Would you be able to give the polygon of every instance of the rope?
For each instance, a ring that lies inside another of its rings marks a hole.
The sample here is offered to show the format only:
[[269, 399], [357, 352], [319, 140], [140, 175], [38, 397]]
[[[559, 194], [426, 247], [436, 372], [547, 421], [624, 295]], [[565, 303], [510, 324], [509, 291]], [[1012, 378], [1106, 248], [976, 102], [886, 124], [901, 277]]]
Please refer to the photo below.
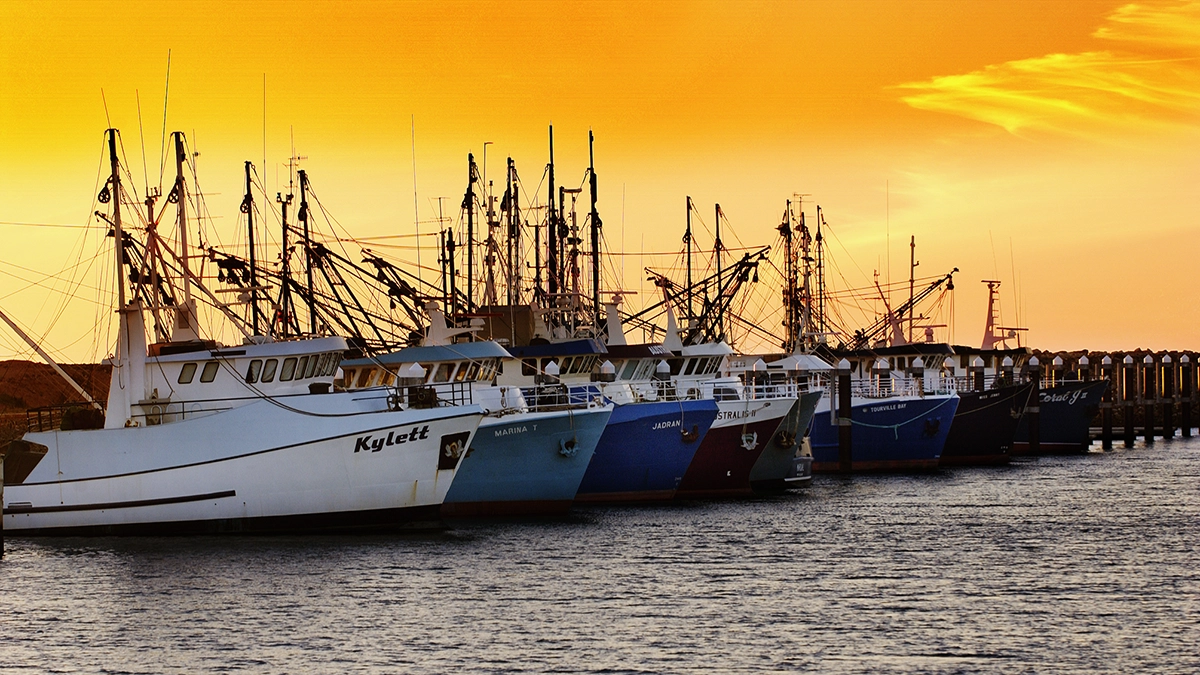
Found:
[[855, 425], [869, 428], [884, 429], [889, 429], [893, 430], [895, 439], [898, 440], [898, 429], [936, 411], [957, 397], [947, 397], [942, 403], [930, 410], [923, 412], [908, 420], [894, 425], [879, 425], [871, 424], [852, 419], [851, 420], [852, 425]]

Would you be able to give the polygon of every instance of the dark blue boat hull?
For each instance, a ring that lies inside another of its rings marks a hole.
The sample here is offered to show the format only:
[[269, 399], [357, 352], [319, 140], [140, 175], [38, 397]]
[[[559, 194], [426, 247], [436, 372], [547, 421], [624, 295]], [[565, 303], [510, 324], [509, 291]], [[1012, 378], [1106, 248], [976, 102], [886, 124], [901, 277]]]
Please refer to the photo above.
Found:
[[617, 406], [611, 416], [580, 485], [576, 502], [655, 501], [672, 499], [696, 452], [716, 417], [718, 409], [714, 400], [633, 403]]
[[1032, 384], [1005, 386], [980, 392], [960, 393], [960, 401], [940, 461], [940, 466], [971, 466], [1008, 464], [1013, 451], [1014, 438], [1018, 425], [1031, 398]]
[[[860, 472], [929, 470], [936, 469], [959, 401], [956, 397], [887, 399], [854, 405], [852, 412], [851, 471]], [[831, 412], [825, 405], [825, 409], [815, 413], [810, 434], [813, 456], [813, 471], [827, 473], [840, 471], [838, 426], [831, 424]]]
[[[1090, 445], [1090, 423], [1099, 406], [1102, 397], [1109, 384], [1107, 379], [1089, 382], [1081, 381], [1062, 382], [1053, 387], [1041, 390], [1039, 406], [1040, 410], [1039, 438], [1040, 452], [1045, 454], [1086, 452]], [[1014, 455], [1030, 455], [1029, 438], [1030, 416], [1026, 414], [1022, 419], [1017, 430], [1014, 447]]]

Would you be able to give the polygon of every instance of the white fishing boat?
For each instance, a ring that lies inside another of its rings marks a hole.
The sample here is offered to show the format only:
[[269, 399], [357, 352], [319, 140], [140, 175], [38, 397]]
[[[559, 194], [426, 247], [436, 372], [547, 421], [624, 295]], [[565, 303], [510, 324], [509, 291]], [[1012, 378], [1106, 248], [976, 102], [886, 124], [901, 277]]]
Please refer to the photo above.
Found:
[[[120, 327], [102, 428], [62, 429], [59, 417], [34, 418], [35, 429], [9, 447], [2, 524], [10, 534], [51, 535], [220, 533], [225, 532], [303, 532], [392, 528], [435, 522], [456, 471], [482, 417], [482, 407], [469, 402], [470, 390], [430, 387], [395, 393], [383, 407], [355, 392], [333, 392], [333, 381], [347, 343], [340, 336], [279, 340], [247, 333], [242, 345], [228, 347], [198, 336], [190, 289], [201, 282], [187, 274], [187, 251], [174, 255], [185, 272], [181, 303], [147, 307], [137, 280], [156, 280], [160, 273], [150, 264], [135, 276], [133, 300], [125, 301], [125, 245], [116, 246]], [[108, 221], [116, 243], [127, 240], [121, 221], [122, 195], [114, 129], [107, 132], [112, 173], [101, 200], [112, 202]], [[145, 311], [174, 317], [170, 339], [147, 345]], [[151, 222], [147, 230], [147, 250], [166, 251]], [[185, 197], [181, 168], [174, 191], [183, 225]], [[443, 406], [445, 398], [462, 395], [469, 398]]]

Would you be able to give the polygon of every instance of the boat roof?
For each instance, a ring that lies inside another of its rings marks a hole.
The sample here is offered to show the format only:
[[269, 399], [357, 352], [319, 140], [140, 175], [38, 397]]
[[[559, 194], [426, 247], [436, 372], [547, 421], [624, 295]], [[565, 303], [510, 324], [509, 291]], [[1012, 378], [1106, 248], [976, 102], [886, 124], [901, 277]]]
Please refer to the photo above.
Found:
[[723, 341], [714, 343], [704, 343], [684, 346], [680, 353], [682, 357], [701, 356], [723, 356], [733, 354], [734, 349]]
[[416, 346], [373, 357], [343, 361], [342, 367], [355, 367], [371, 365], [409, 363], [428, 363], [452, 361], [473, 360], [488, 358], [511, 358], [510, 352], [494, 341], [477, 341], [433, 346]]
[[629, 359], [634, 358], [669, 358], [673, 356], [672, 352], [667, 348], [660, 344], [639, 344], [635, 345], [611, 345], [607, 346], [608, 355], [613, 358]]
[[607, 348], [597, 340], [589, 338], [579, 340], [509, 347], [508, 352], [513, 356], [518, 358], [527, 357], [541, 357], [591, 355], [601, 355], [609, 353]]

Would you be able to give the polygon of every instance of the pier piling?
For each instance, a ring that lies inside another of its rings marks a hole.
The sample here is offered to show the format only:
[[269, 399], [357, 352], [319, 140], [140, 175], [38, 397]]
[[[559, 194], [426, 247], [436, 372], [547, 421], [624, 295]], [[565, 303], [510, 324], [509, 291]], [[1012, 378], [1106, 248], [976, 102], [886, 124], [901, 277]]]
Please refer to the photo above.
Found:
[[1181, 373], [1180, 386], [1182, 402], [1181, 411], [1181, 435], [1185, 438], [1191, 438], [1193, 397], [1194, 380], [1191, 359], [1186, 353], [1180, 357]]
[[1136, 367], [1132, 355], [1126, 355], [1123, 360], [1122, 379], [1122, 395], [1124, 426], [1124, 436], [1123, 440], [1125, 448], [1132, 448], [1135, 440], [1134, 413], [1134, 403], [1136, 396]]
[[4, 500], [3, 496], [4, 486], [4, 462], [6, 451], [5, 447], [0, 447], [0, 559], [2, 559], [4, 554], [4, 529], [3, 508]]
[[844, 358], [837, 365], [838, 422], [839, 430], [839, 471], [843, 473], [850, 473], [852, 469], [851, 428], [852, 397], [851, 392], [851, 366], [848, 360]]
[[1175, 391], [1175, 367], [1170, 354], [1164, 354], [1162, 361], [1162, 413], [1163, 417], [1162, 430], [1163, 439], [1170, 439], [1174, 437], [1174, 410], [1176, 398]]
[[1079, 359], [1077, 363], [1077, 371], [1079, 379], [1086, 382], [1091, 381], [1092, 377], [1090, 361], [1085, 353]]
[[1112, 358], [1106, 354], [1101, 361], [1101, 376], [1109, 381], [1109, 387], [1105, 390], [1100, 404], [1102, 417], [1102, 448], [1107, 451], [1112, 449], [1113, 406], [1114, 390]]
[[1143, 434], [1146, 445], [1153, 444], [1155, 432], [1155, 414], [1154, 410], [1156, 401], [1155, 374], [1155, 362], [1152, 355], [1147, 354], [1143, 360], [1143, 402], [1144, 424]]
[[1028, 434], [1029, 452], [1032, 456], [1040, 453], [1040, 401], [1041, 371], [1039, 359], [1034, 355], [1028, 360], [1029, 370], [1029, 376], [1033, 386], [1030, 397], [1031, 405], [1027, 407], [1026, 411], [1029, 415], [1029, 430]]

